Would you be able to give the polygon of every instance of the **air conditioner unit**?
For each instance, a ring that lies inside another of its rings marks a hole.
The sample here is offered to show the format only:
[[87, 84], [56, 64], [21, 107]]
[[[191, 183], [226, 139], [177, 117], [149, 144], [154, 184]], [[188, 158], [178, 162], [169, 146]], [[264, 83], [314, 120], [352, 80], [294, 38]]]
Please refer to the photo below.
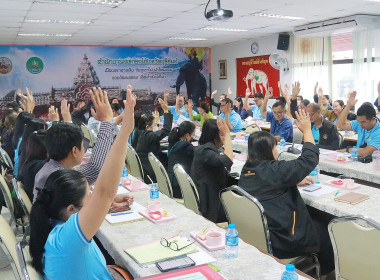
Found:
[[295, 27], [293, 31], [293, 35], [300, 37], [308, 37], [327, 36], [333, 34], [338, 34], [347, 33], [360, 30], [367, 29], [380, 29], [380, 16], [370, 15], [354, 15], [352, 16], [344, 17], [313, 23]]

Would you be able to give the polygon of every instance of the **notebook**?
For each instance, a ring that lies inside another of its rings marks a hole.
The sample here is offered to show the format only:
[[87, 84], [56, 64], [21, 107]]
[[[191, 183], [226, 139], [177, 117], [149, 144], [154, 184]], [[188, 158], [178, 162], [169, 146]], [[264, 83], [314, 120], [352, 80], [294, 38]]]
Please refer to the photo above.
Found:
[[369, 196], [353, 192], [350, 192], [346, 194], [335, 198], [336, 201], [352, 204], [356, 204], [368, 199], [369, 199]]

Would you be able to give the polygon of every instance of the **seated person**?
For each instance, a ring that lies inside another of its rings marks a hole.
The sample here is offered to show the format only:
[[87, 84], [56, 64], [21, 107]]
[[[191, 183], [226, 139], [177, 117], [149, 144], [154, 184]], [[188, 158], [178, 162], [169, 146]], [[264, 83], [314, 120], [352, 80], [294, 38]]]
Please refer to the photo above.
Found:
[[292, 94], [290, 102], [290, 111], [293, 118], [294, 120], [296, 117], [295, 112], [301, 110], [306, 111], [307, 106], [311, 103], [310, 102], [308, 99], [303, 99], [299, 101], [300, 85], [300, 83], [299, 82], [295, 82], [292, 87]]
[[324, 118], [321, 113], [321, 109], [319, 105], [315, 103], [312, 103], [307, 106], [306, 112], [308, 112], [312, 125], [312, 132], [315, 144], [320, 148], [332, 150], [337, 150], [339, 147], [339, 137], [337, 129], [335, 125], [331, 122]]
[[217, 90], [216, 90], [211, 93], [210, 105], [216, 107], [217, 109], [217, 115], [220, 115], [221, 111], [220, 110], [220, 102], [226, 98], [227, 98], [227, 95], [225, 94], [221, 94], [219, 98], [219, 103], [217, 102], [215, 102], [214, 97], [217, 92]]
[[194, 148], [191, 142], [195, 134], [195, 126], [192, 122], [184, 121], [177, 127], [173, 128], [168, 138], [169, 145], [168, 150], [168, 167], [167, 172], [172, 186], [173, 194], [174, 198], [182, 198], [181, 190], [176, 177], [174, 173], [173, 169], [176, 164], [180, 164], [188, 175], [192, 174], [191, 173], [191, 166], [193, 159], [194, 152]]
[[374, 103], [375, 107], [379, 110], [377, 111], [380, 111], [379, 101], [380, 95], [380, 83], [379, 81], [377, 89], [378, 92], [378, 96]]
[[[218, 120], [208, 120], [204, 123], [201, 136], [199, 140], [199, 146], [195, 148], [194, 156], [191, 168], [191, 176], [198, 190], [200, 202], [199, 210], [204, 217], [215, 223], [223, 222], [227, 221], [224, 210], [219, 197], [219, 192], [228, 186], [228, 173], [227, 169], [230, 169], [233, 163], [233, 154], [230, 133], [227, 124], [219, 116]], [[224, 143], [224, 153], [218, 150], [223, 147]]]
[[[353, 131], [358, 133], [357, 148], [358, 146], [358, 156], [367, 156], [378, 150], [380, 143], [380, 125], [379, 121], [376, 117], [376, 111], [372, 104], [368, 102], [363, 103], [359, 108], [357, 112], [357, 120], [347, 122], [347, 116], [351, 107], [355, 106], [357, 102], [356, 97], [356, 91], [350, 93], [347, 101], [347, 105], [339, 116], [337, 122], [337, 126], [343, 130]], [[351, 153], [352, 149], [353, 148], [347, 147], [346, 151]]]
[[203, 102], [198, 103], [198, 107], [197, 108], [199, 113], [194, 115], [193, 114], [193, 109], [192, 111], [193, 105], [192, 100], [188, 100], [190, 101], [188, 102], [190, 110], [189, 109], [190, 117], [190, 118], [196, 126], [202, 127], [204, 122], [209, 119], [213, 119], [213, 115], [210, 111], [209, 109], [209, 105], [207, 103]]
[[164, 124], [162, 130], [157, 130], [159, 121], [157, 118], [152, 115], [148, 115], [140, 119], [139, 127], [144, 130], [138, 130], [138, 140], [136, 143], [136, 147], [135, 149], [140, 159], [144, 172], [144, 182], [150, 184], [151, 182], [148, 177], [149, 176], [153, 182], [156, 182], [156, 177], [153, 169], [149, 161], [148, 155], [151, 151], [163, 164], [165, 166], [166, 159], [166, 155], [161, 152], [160, 141], [164, 138], [169, 135], [172, 127], [173, 116], [170, 112], [169, 106], [161, 99], [158, 99], [164, 111]]
[[178, 95], [176, 98], [176, 102], [175, 106], [169, 106], [170, 111], [173, 116], [173, 120], [176, 121], [177, 121], [180, 115], [178, 112], [181, 112], [184, 117], [189, 118], [189, 114], [186, 112], [185, 103], [184, 97], [182, 95]]
[[[138, 133], [136, 133], [139, 128], [138, 125], [140, 121], [141, 117], [145, 116], [145, 112], [141, 111], [135, 111], [134, 114], [134, 121], [135, 127], [133, 131], [130, 136], [128, 143], [134, 147], [135, 149], [135, 145], [133, 145], [135, 137]], [[136, 142], [137, 144], [137, 141]]]
[[228, 127], [231, 132], [241, 132], [243, 127], [242, 120], [239, 114], [234, 111], [233, 108], [233, 103], [231, 99], [227, 98], [223, 100], [222, 100], [220, 105], [221, 111], [220, 117], [225, 120], [226, 123]]
[[[66, 123], [56, 123], [47, 131], [45, 143], [50, 159], [41, 169], [36, 175], [35, 180], [33, 193], [35, 201], [40, 190], [42, 190], [49, 175], [53, 172], [60, 169], [72, 169], [81, 163], [85, 152], [83, 138], [83, 134], [79, 127], [75, 125]], [[114, 128], [112, 123], [112, 110], [108, 100], [100, 88], [96, 89], [94, 88], [91, 92], [92, 99], [95, 106], [95, 110], [92, 114], [97, 120], [101, 122], [100, 128], [96, 143], [93, 150], [88, 164], [83, 165], [76, 170], [83, 174], [91, 186], [96, 180], [106, 157], [111, 147], [114, 137]], [[93, 100], [96, 96], [97, 100]]]
[[269, 98], [273, 97], [273, 88], [270, 87], [264, 99], [263, 103], [261, 107], [261, 114], [266, 117], [266, 121], [271, 123], [270, 133], [275, 136], [276, 140], [279, 142], [283, 136], [286, 142], [293, 142], [293, 126], [292, 122], [289, 118], [285, 116], [285, 103], [279, 101], [275, 102], [272, 108], [272, 112], [267, 112], [266, 108]]
[[124, 194], [121, 200], [115, 205], [116, 195], [127, 151], [127, 141], [134, 127], [133, 114], [135, 101], [128, 90], [124, 115], [125, 121], [121, 127], [120, 131], [107, 155], [97, 180], [96, 186], [90, 196], [90, 188], [85, 176], [81, 173], [70, 169], [55, 170], [47, 179], [43, 189], [31, 209], [30, 226], [31, 230], [30, 237], [30, 252], [32, 259], [32, 266], [47, 279], [105, 279], [110, 280], [114, 279], [106, 265], [105, 259], [93, 238], [107, 215], [111, 204], [117, 207], [128, 206], [133, 203], [133, 197]]
[[267, 220], [270, 234], [270, 239], [274, 256], [281, 259], [291, 258], [317, 252], [321, 268], [321, 274], [325, 276], [334, 269], [334, 255], [327, 228], [319, 222], [312, 219], [297, 187], [313, 183], [308, 176], [318, 163], [319, 159], [319, 149], [314, 143], [310, 121], [306, 114], [301, 111], [297, 116], [296, 124], [304, 135], [304, 143], [301, 156], [292, 161], [278, 160], [277, 143], [276, 139], [268, 132], [262, 131], [251, 134], [248, 140], [248, 159], [242, 170], [239, 181], [239, 186], [257, 199], [263, 206]]
[[72, 115], [72, 122], [78, 126], [80, 126], [82, 123], [87, 125], [90, 117], [90, 110], [92, 106], [92, 102], [90, 101], [89, 100], [86, 104], [82, 99], [77, 99], [74, 103], [74, 109], [71, 115]]
[[[260, 114], [260, 109], [264, 99], [264, 95], [261, 93], [255, 93], [254, 95], [254, 99], [255, 105], [249, 106], [248, 103], [249, 96], [251, 95], [251, 92], [247, 89], [243, 107], [247, 110], [247, 114], [252, 117], [252, 118], [258, 120], [262, 120], [266, 118]], [[270, 111], [270, 109], [268, 106], [267, 110]]]
[[4, 119], [4, 124], [3, 122], [4, 128], [3, 134], [1, 137], [1, 148], [2, 148], [7, 152], [11, 159], [14, 164], [14, 161], [15, 151], [12, 144], [12, 140], [13, 138], [15, 125], [17, 117], [17, 113], [13, 111], [7, 115]]
[[[318, 83], [319, 82], [317, 82], [314, 88], [314, 102], [319, 104], [319, 102], [321, 102], [323, 106], [327, 108], [328, 110], [332, 110], [333, 109], [331, 105], [331, 100], [329, 95], [323, 95], [323, 90], [321, 87], [318, 89], [318, 93], [317, 94]], [[319, 93], [322, 92], [322, 94], [320, 97]]]
[[243, 106], [243, 102], [241, 97], [236, 97], [234, 100], [233, 110], [240, 115], [240, 116], [242, 120], [246, 119], [248, 116], [248, 114], [246, 110]]
[[193, 101], [190, 99], [184, 103], [184, 111], [182, 111], [179, 109], [178, 102], [177, 103], [178, 95], [176, 101], [175, 112], [176, 114], [184, 116], [187, 119], [191, 119], [191, 115], [193, 115], [197, 114], [193, 109]]

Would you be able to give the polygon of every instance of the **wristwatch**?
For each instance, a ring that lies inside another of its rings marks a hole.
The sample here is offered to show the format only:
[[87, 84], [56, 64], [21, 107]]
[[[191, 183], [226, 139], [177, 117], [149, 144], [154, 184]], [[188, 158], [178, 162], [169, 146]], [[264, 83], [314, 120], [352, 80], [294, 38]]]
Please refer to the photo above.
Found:
[[346, 148], [346, 152], [349, 153], [350, 153], [349, 149], [353, 147], [351, 146], [347, 146]]

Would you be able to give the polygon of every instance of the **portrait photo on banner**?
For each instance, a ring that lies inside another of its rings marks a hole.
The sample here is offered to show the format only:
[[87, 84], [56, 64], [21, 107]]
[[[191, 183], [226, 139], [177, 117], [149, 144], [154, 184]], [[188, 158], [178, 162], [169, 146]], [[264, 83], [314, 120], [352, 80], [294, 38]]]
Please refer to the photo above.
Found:
[[267, 92], [269, 87], [273, 87], [274, 97], [278, 97], [279, 95], [278, 85], [279, 77], [279, 71], [271, 66], [269, 62], [269, 55], [263, 55], [265, 56], [260, 56], [240, 58], [236, 58], [237, 80], [237, 96], [244, 97], [247, 89], [249, 89], [251, 93], [252, 98], [254, 94], [259, 92], [264, 94], [264, 97]]
[[219, 60], [219, 79], [227, 79], [227, 61], [225, 60]]

